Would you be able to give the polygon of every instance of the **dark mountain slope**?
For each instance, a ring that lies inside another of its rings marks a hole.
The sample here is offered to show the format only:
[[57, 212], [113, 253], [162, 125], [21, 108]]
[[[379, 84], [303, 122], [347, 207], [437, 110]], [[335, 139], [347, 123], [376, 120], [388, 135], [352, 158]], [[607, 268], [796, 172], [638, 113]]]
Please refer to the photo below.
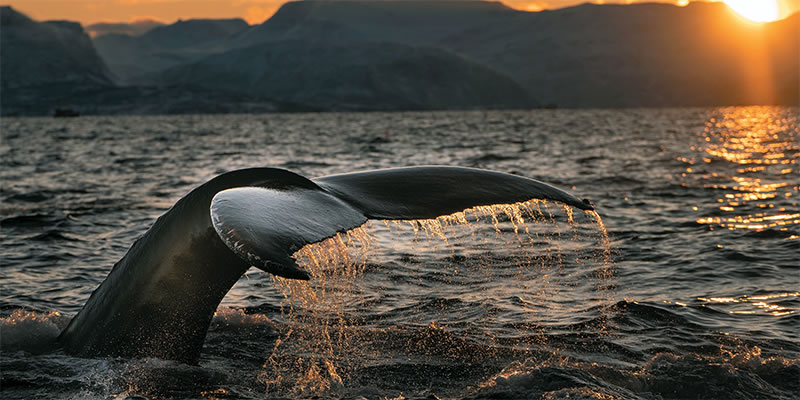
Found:
[[202, 19], [182, 20], [172, 24], [155, 28], [147, 32], [139, 37], [141, 41], [154, 47], [167, 48], [186, 48], [209, 42], [230, 36], [250, 27], [244, 20], [237, 18], [235, 19]]
[[113, 84], [109, 72], [92, 45], [91, 41], [79, 24], [65, 21], [37, 22], [8, 7], [0, 7], [0, 54], [2, 85], [0, 93], [0, 115], [51, 115], [56, 108], [64, 108], [84, 114], [134, 114], [264, 112], [308, 110], [305, 106], [274, 101], [225, 90], [212, 90], [194, 85], [166, 85], [159, 87], [118, 87]]
[[95, 50], [88, 36], [78, 23], [64, 21], [36, 22], [9, 7], [0, 7], [0, 106], [0, 110], [4, 115], [27, 112], [34, 109], [38, 112], [50, 113], [51, 105], [44, 98], [67, 98], [81, 92], [112, 87], [109, 71]]
[[107, 68], [96, 52], [89, 37], [77, 23], [64, 21], [37, 22], [7, 6], [2, 6], [0, 10], [0, 47], [2, 54], [0, 61], [2, 87], [4, 92], [8, 89], [31, 88], [47, 85], [55, 85], [67, 88], [78, 86], [105, 86], [111, 83]]
[[138, 78], [150, 73], [160, 71], [178, 64], [196, 61], [216, 51], [211, 44], [247, 29], [249, 25], [242, 19], [197, 19], [177, 22], [169, 25], [157, 27], [139, 36], [134, 36], [123, 34], [112, 34], [97, 36], [93, 41], [99, 52], [120, 82], [136, 82]]
[[207, 58], [197, 63], [175, 67], [162, 74], [161, 82], [172, 84], [197, 84], [207, 87], [224, 89], [332, 110], [376, 110], [529, 107], [534, 104], [526, 92], [511, 80], [484, 67], [442, 50], [387, 43], [364, 42], [344, 44], [333, 42], [314, 42], [289, 40], [234, 50]]

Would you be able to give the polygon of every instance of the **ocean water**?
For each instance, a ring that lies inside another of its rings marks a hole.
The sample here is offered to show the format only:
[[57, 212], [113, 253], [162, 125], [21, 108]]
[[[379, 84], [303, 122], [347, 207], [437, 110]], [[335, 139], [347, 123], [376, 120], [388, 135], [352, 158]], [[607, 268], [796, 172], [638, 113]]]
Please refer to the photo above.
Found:
[[[458, 112], [46, 118], [3, 118], [0, 148], [0, 272], [0, 396], [4, 399], [96, 398], [535, 399], [787, 399], [800, 397], [800, 170], [800, 119], [797, 108], [742, 107], [707, 109], [586, 110]], [[315, 276], [310, 283], [286, 282], [252, 268], [225, 298], [212, 323], [199, 366], [154, 359], [81, 359], [64, 354], [53, 341], [136, 238], [185, 193], [219, 173], [243, 167], [266, 166], [285, 168], [310, 177], [358, 170], [424, 164], [446, 164], [493, 169], [543, 180], [594, 202], [600, 218], [550, 202], [474, 210], [462, 217], [418, 223], [374, 221], [340, 238], [303, 249], [296, 256]]]

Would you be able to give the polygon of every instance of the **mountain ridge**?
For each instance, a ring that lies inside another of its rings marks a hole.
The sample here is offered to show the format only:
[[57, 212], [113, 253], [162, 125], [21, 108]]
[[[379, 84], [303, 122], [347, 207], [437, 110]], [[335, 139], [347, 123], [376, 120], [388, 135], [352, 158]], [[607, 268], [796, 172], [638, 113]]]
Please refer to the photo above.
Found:
[[[363, 110], [398, 110], [497, 108], [528, 108], [536, 106], [536, 102], [512, 80], [487, 68], [440, 49], [392, 43], [368, 42], [343, 44], [332, 41], [311, 42], [300, 40], [283, 40], [237, 49], [207, 58], [199, 62], [170, 68], [161, 76], [162, 84], [196, 84], [208, 88], [226, 89], [251, 95], [268, 93], [277, 100], [302, 104], [321, 109], [338, 111]], [[318, 65], [326, 65], [323, 70]]]
[[53, 21], [37, 22], [7, 6], [0, 6], [0, 45], [3, 55], [0, 59], [0, 68], [2, 72], [0, 83], [4, 89], [26, 88], [50, 84], [105, 86], [111, 84], [110, 73], [103, 61], [95, 50], [89, 37], [78, 23], [67, 21]]

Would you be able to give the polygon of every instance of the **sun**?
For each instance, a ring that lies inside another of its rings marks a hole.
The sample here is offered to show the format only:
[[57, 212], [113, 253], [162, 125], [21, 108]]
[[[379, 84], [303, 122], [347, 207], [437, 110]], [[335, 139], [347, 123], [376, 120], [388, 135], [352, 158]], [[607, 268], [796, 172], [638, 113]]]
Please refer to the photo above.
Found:
[[723, 0], [730, 8], [745, 18], [755, 22], [769, 22], [779, 18], [777, 0]]

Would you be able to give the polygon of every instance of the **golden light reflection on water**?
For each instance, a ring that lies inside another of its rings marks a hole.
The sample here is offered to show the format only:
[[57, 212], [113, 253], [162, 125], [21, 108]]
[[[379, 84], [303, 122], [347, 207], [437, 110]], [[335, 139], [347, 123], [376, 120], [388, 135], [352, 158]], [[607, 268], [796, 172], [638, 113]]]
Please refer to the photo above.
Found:
[[800, 150], [798, 143], [800, 136], [797, 113], [787, 113], [773, 107], [738, 107], [724, 110], [707, 120], [700, 135], [701, 143], [690, 148], [697, 153], [692, 157], [681, 157], [677, 159], [689, 165], [681, 176], [698, 178], [704, 187], [718, 190], [719, 196], [715, 199], [717, 211], [712, 214], [699, 217], [696, 221], [700, 224], [734, 230], [742, 229], [759, 231], [771, 228], [785, 229], [800, 224], [800, 208], [797, 203], [800, 180], [798, 165]]
[[727, 312], [731, 314], [766, 314], [774, 316], [782, 316], [796, 313], [799, 309], [795, 307], [789, 307], [779, 304], [800, 300], [800, 292], [786, 292], [774, 294], [750, 296], [746, 295], [738, 297], [699, 297], [696, 299], [706, 305], [725, 305], [730, 308]]
[[[295, 253], [295, 260], [312, 276], [309, 282], [271, 277], [285, 298], [281, 306], [284, 325], [260, 376], [269, 391], [320, 392], [341, 385], [354, 367], [385, 356], [373, 342], [386, 333], [386, 328], [373, 327], [365, 328], [353, 308], [364, 304], [368, 297], [357, 283], [366, 269], [367, 255], [378, 238], [373, 231], [380, 227], [368, 224], [318, 243], [306, 246]], [[544, 312], [554, 309], [569, 314], [559, 283], [569, 244], [559, 242], [562, 226], [546, 201], [533, 200], [525, 202], [478, 207], [433, 219], [388, 221], [383, 224], [394, 237], [403, 232], [413, 233], [414, 241], [425, 240], [441, 258], [463, 243], [469, 248], [484, 247], [476, 251], [461, 248], [477, 260], [483, 260], [480, 251], [506, 249], [511, 257], [502, 262], [515, 266], [495, 269], [490, 258], [475, 265], [454, 264], [450, 266], [436, 264], [437, 268], [452, 268], [452, 279], [464, 273], [459, 270], [476, 266], [489, 282], [498, 281], [477, 293], [474, 285], [468, 283], [465, 303], [480, 297], [482, 305], [512, 297], [520, 302], [520, 310], [529, 313], [526, 323], [532, 330]], [[609, 238], [599, 214], [587, 211], [588, 220], [595, 226], [597, 248], [586, 252], [578, 264], [594, 269], [595, 294], [581, 292], [580, 310], [587, 309], [595, 304], [608, 305], [613, 276]], [[420, 343], [410, 341], [406, 346], [433, 346], [437, 348], [416, 350], [423, 352], [442, 352], [453, 357], [464, 356], [465, 348], [443, 349], [437, 340], [448, 340], [448, 317], [434, 315], [429, 323], [421, 318], [426, 328], [410, 333], [412, 337], [422, 338]], [[471, 329], [482, 330], [481, 339], [486, 342], [497, 340], [502, 325], [490, 313]], [[565, 206], [563, 215], [576, 240], [578, 224], [572, 208]], [[529, 347], [547, 339], [543, 335], [511, 335], [530, 338]], [[400, 247], [401, 253], [418, 254], [425, 249], [407, 248], [395, 242], [392, 247]], [[587, 271], [576, 271], [566, 275], [566, 279], [583, 280]], [[485, 355], [469, 357], [488, 357], [498, 343], [483, 343]], [[512, 276], [494, 277], [490, 274], [513, 270]], [[437, 281], [439, 290], [447, 290], [448, 283]], [[599, 331], [608, 333], [608, 327], [602, 326]], [[560, 283], [573, 286], [572, 280]], [[425, 318], [437, 313], [427, 312]], [[588, 295], [592, 300], [584, 302]]]

